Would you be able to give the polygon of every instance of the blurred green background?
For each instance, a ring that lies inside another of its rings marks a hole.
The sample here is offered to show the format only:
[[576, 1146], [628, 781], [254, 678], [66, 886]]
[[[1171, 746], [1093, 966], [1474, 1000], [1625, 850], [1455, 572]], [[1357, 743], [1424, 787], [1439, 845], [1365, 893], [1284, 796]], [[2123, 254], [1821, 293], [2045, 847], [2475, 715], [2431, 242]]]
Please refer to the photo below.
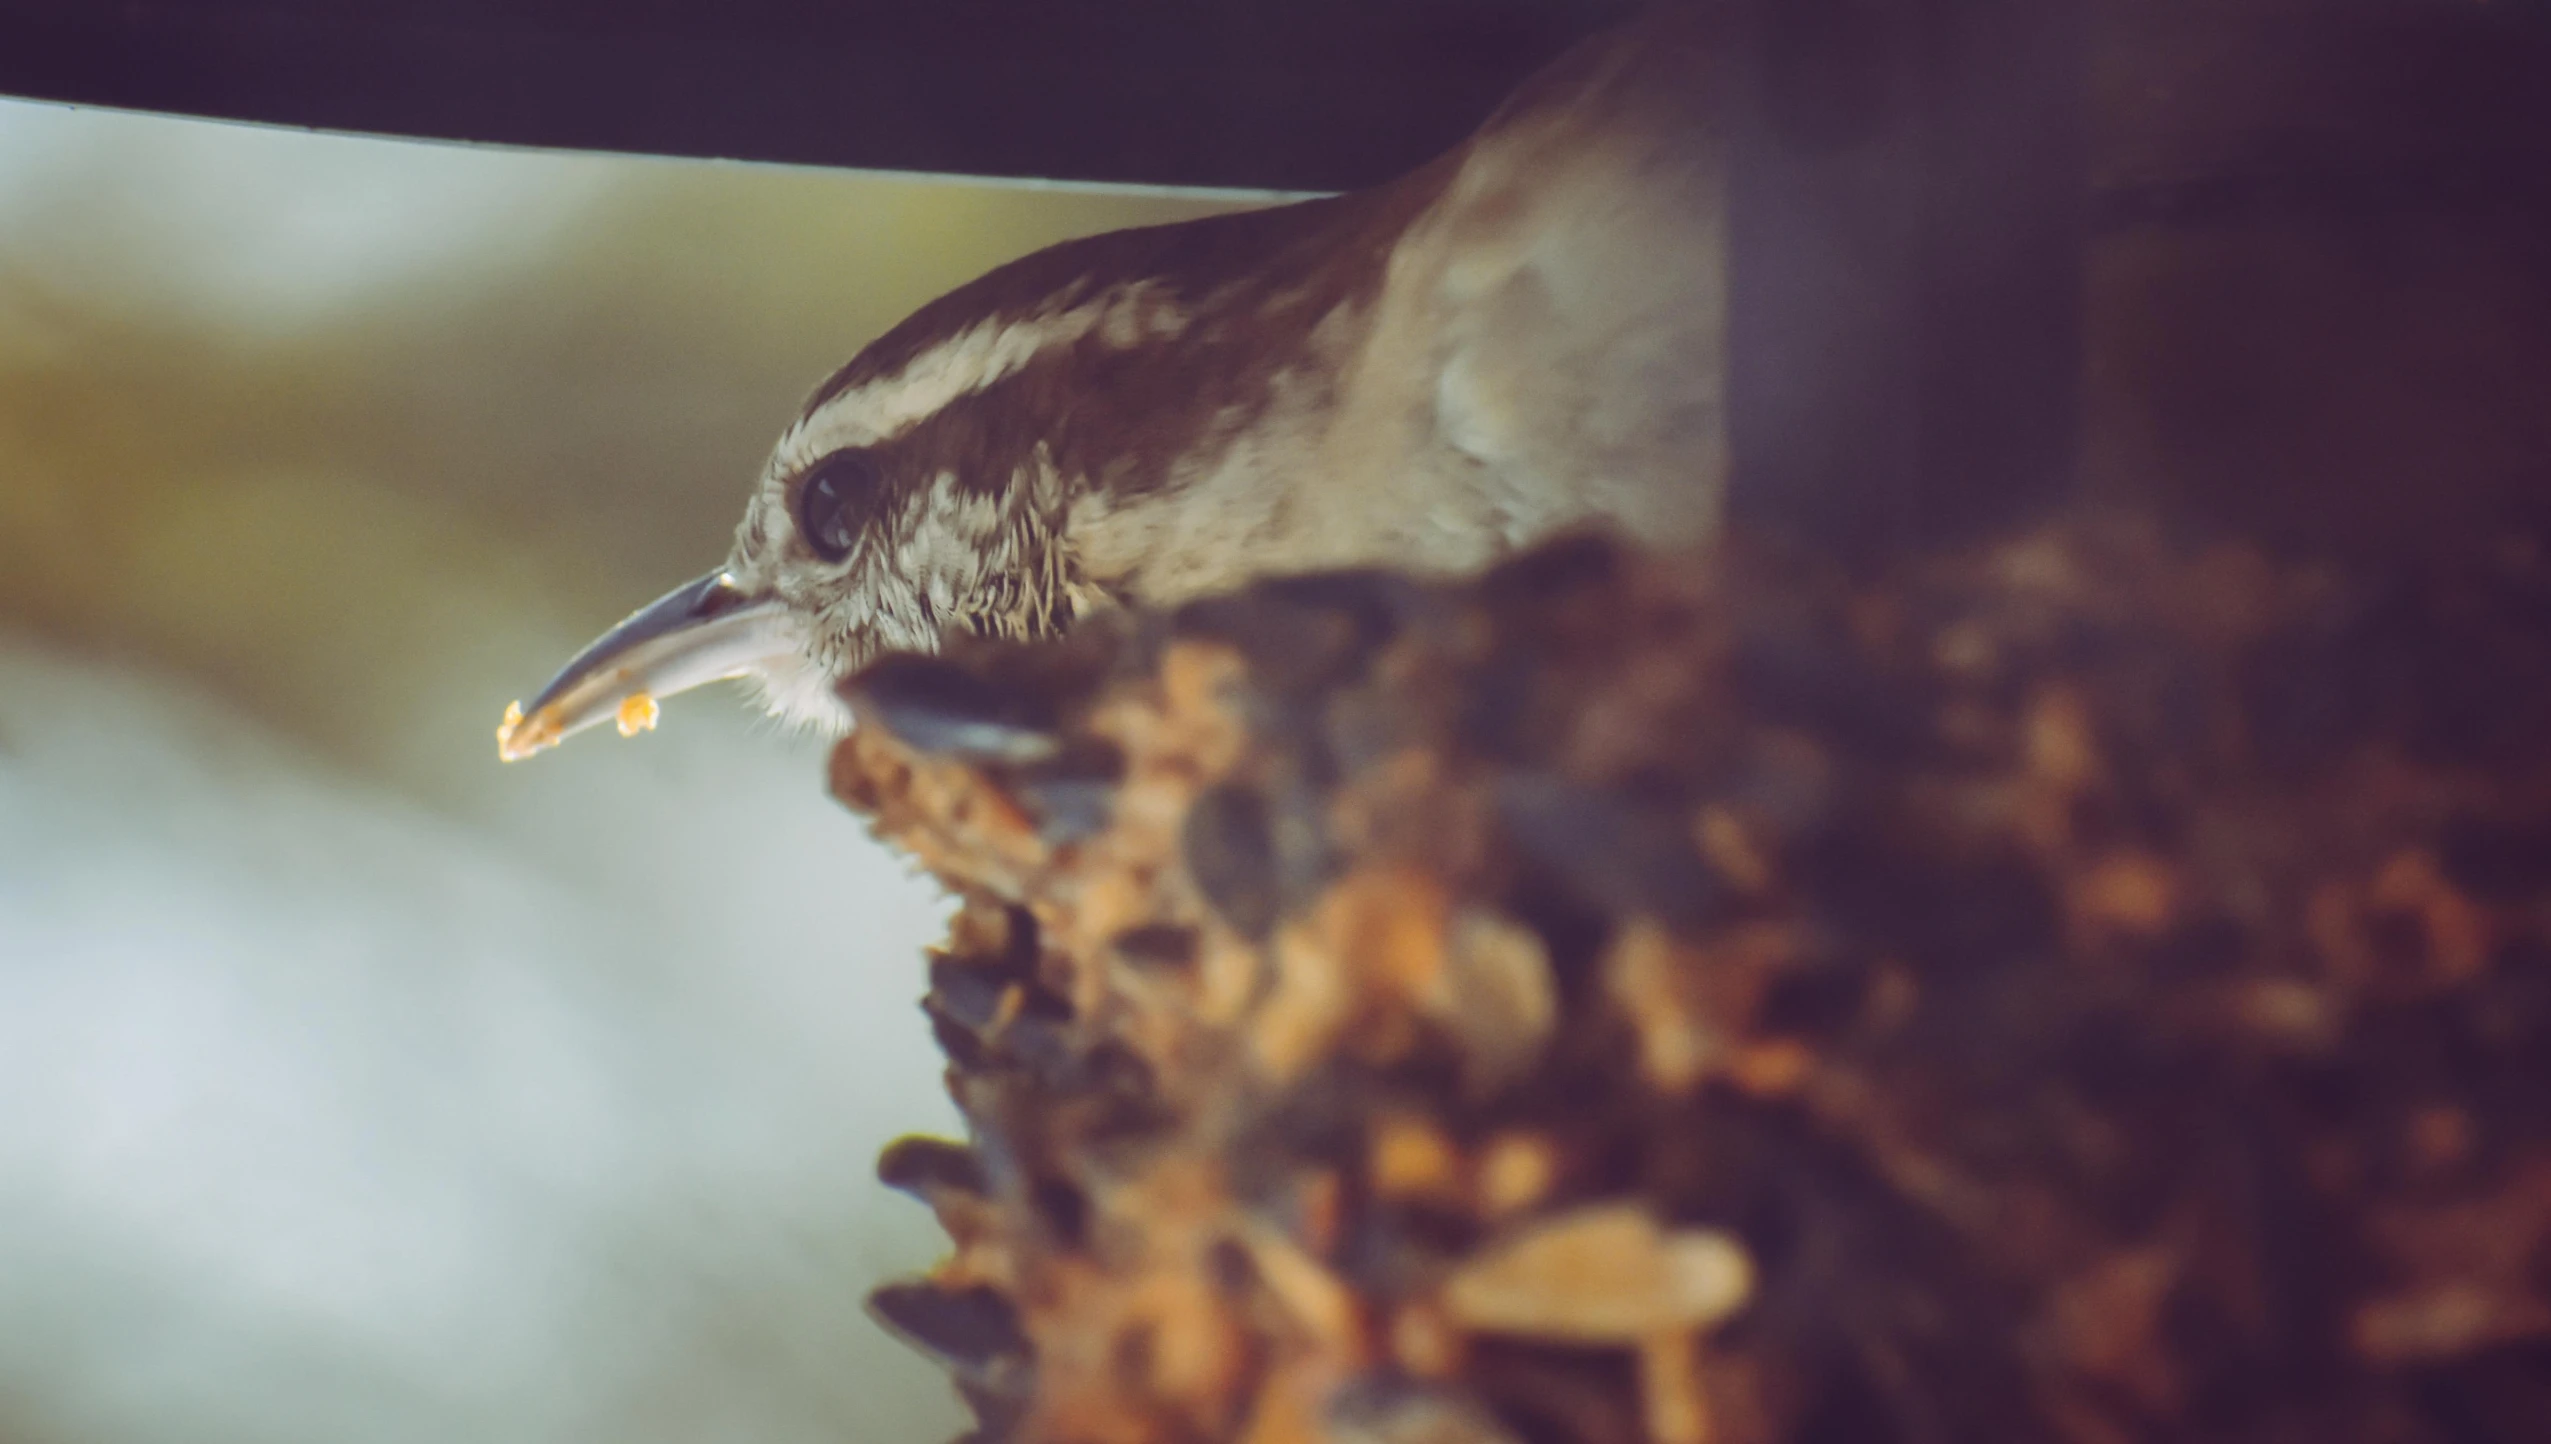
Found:
[[1195, 214], [1238, 201], [409, 144], [0, 102], [0, 1442], [937, 1440], [959, 1426], [943, 1383], [860, 1314], [861, 1294], [937, 1251], [927, 1214], [869, 1180], [876, 1147], [899, 1132], [953, 1128], [915, 996], [941, 901], [822, 794], [820, 748], [759, 721], [722, 689], [673, 700], [659, 732], [625, 744], [606, 731], [516, 768], [494, 761], [497, 714], [619, 614], [717, 561], [765, 449], [814, 383], [914, 305], [1001, 260], [1069, 235]]

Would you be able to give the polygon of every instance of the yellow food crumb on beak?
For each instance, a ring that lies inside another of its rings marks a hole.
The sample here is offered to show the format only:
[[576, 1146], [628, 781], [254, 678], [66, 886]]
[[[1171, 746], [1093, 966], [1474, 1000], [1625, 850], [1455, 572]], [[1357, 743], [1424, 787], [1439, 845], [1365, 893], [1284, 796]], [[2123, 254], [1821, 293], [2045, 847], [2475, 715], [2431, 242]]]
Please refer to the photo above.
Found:
[[638, 732], [655, 730], [660, 714], [660, 706], [650, 693], [635, 692], [621, 702], [616, 715], [617, 730], [624, 737], [634, 737]]
[[559, 738], [559, 724], [554, 709], [546, 709], [527, 720], [518, 701], [509, 704], [496, 734], [500, 760], [510, 762], [522, 759], [556, 744]]
[[514, 736], [523, 723], [524, 717], [519, 700], [509, 702], [496, 733], [500, 760], [511, 761], [517, 756], [512, 745]]

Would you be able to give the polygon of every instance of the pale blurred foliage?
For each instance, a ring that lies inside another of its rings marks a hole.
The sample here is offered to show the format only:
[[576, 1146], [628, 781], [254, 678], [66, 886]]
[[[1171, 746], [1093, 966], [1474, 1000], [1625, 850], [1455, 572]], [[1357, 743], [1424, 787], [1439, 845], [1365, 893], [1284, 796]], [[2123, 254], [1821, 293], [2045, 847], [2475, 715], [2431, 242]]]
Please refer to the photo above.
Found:
[[0, 1442], [935, 1440], [957, 1427], [943, 1384], [858, 1313], [864, 1289], [933, 1255], [935, 1228], [868, 1179], [875, 1148], [897, 1132], [952, 1128], [915, 995], [940, 901], [822, 795], [819, 750], [754, 722], [725, 694], [677, 699], [654, 737], [586, 738], [519, 768], [493, 761], [495, 715], [619, 613], [716, 561], [763, 450], [812, 384], [911, 306], [1000, 260], [1065, 235], [1198, 213], [1229, 202], [399, 144], [0, 103]]

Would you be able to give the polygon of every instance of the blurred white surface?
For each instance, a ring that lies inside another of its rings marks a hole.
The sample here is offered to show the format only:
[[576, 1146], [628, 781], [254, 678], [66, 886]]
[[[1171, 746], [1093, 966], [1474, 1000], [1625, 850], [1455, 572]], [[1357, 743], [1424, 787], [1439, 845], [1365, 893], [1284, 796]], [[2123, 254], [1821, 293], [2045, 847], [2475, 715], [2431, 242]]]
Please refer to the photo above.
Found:
[[[714, 907], [662, 886], [579, 887], [502, 829], [465, 826], [307, 762], [210, 698], [18, 642], [0, 644], [0, 1158], [0, 1391], [33, 1418], [0, 1417], [0, 1438], [165, 1440], [935, 1438], [954, 1423], [937, 1383], [857, 1315], [863, 1288], [934, 1251], [926, 1218], [867, 1181], [865, 1163], [894, 1132], [951, 1123], [932, 1086], [937, 1064], [910, 1007], [910, 959], [935, 928], [936, 901], [812, 794], [805, 758], [752, 757], [734, 728], [694, 727], [666, 747], [719, 752], [724, 802], [758, 822], [749, 835], [696, 830], [678, 788], [611, 789], [612, 822], [697, 859]], [[737, 888], [763, 915], [751, 943], [728, 935]]]
[[610, 162], [532, 152], [506, 152], [203, 123], [87, 108], [0, 101], [0, 209], [17, 211], [15, 226], [79, 232], [117, 242], [55, 256], [49, 268], [54, 280], [94, 299], [185, 310], [252, 335], [291, 331], [487, 252], [490, 230], [504, 227], [510, 247], [533, 248], [609, 189]]

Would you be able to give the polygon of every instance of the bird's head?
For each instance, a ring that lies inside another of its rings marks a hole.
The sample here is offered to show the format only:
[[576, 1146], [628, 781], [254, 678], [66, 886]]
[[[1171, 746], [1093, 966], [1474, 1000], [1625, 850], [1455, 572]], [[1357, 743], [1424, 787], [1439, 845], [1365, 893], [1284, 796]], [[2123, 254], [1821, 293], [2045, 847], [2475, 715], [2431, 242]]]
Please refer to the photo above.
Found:
[[655, 698], [730, 676], [757, 682], [775, 714], [837, 732], [849, 722], [837, 685], [882, 651], [931, 651], [955, 633], [1031, 639], [1058, 633], [1079, 612], [1110, 599], [1110, 578], [1087, 576], [1067, 538], [1077, 508], [1163, 494], [1198, 450], [1224, 444], [1256, 411], [1299, 326], [1286, 317], [1319, 312], [1338, 285], [1302, 238], [1329, 230], [1330, 203], [1317, 202], [1088, 238], [1025, 257], [937, 300], [876, 340], [819, 388], [783, 433], [757, 479], [725, 564], [634, 613], [579, 654], [499, 731], [500, 755], [514, 761], [615, 716], [625, 732], [653, 724]]

